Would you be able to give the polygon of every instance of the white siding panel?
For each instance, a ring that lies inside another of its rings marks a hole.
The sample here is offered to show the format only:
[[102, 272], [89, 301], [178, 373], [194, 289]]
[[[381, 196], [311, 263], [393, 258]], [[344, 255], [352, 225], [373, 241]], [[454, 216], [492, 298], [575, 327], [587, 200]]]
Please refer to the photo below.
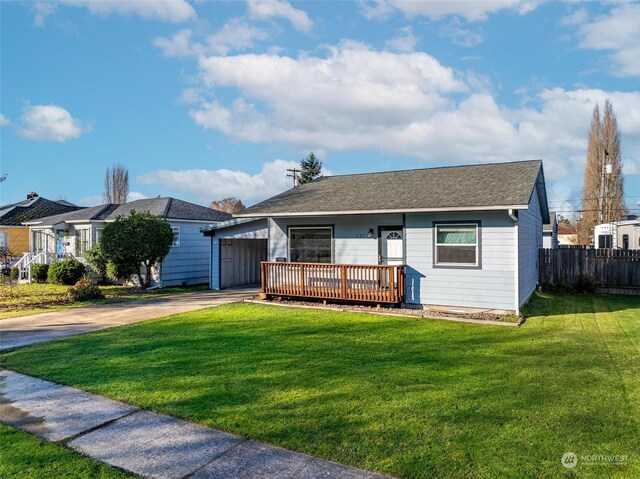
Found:
[[519, 305], [523, 305], [529, 298], [535, 289], [538, 281], [538, 260], [539, 248], [542, 248], [543, 243], [542, 230], [542, 219], [537, 192], [534, 190], [528, 209], [520, 211], [518, 224], [519, 230], [518, 234], [519, 262]]
[[[511, 310], [515, 310], [515, 281], [516, 277], [515, 254], [516, 245], [514, 224], [506, 212], [480, 212], [476, 213], [412, 213], [406, 215], [407, 294], [407, 301], [411, 303], [452, 306], [479, 307]], [[434, 244], [433, 229], [433, 221], [439, 222], [454, 221], [480, 221], [480, 268], [464, 268], [434, 267], [433, 260]]]

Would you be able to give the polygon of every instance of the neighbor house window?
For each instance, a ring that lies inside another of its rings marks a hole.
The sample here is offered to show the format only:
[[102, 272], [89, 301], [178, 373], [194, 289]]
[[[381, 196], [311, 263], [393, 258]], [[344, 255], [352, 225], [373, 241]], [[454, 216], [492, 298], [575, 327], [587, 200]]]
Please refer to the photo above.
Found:
[[98, 243], [102, 240], [101, 239], [102, 233], [104, 228], [97, 228], [96, 231], [95, 242]]
[[90, 247], [90, 229], [77, 229], [76, 232], [76, 256], [82, 258], [84, 257], [85, 253]]
[[173, 237], [172, 247], [179, 247], [180, 245], [180, 228], [178, 227], [172, 227]]
[[332, 263], [332, 227], [302, 227], [300, 228], [289, 228], [289, 257], [291, 262]]
[[476, 266], [479, 264], [478, 243], [478, 224], [441, 224], [436, 226], [435, 265]]
[[599, 235], [598, 238], [598, 248], [603, 249], [608, 249], [612, 247], [612, 235]]

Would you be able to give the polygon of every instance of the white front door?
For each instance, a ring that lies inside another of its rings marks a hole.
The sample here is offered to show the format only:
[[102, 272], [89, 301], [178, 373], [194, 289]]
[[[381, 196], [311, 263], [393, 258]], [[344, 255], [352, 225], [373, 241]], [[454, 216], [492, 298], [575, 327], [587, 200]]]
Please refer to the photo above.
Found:
[[404, 263], [404, 255], [403, 248], [404, 244], [403, 239], [403, 233], [402, 229], [390, 229], [382, 228], [380, 232], [381, 248], [380, 263], [386, 265], [399, 265]]

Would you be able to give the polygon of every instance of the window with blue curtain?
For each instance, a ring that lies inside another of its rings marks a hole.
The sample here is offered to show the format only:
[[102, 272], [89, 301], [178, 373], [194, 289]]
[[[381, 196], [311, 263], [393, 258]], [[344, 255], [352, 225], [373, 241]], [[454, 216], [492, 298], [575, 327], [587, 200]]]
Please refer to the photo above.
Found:
[[436, 231], [435, 264], [440, 265], [456, 265], [473, 266], [478, 265], [478, 226], [475, 224], [453, 224], [449, 225], [436, 225]]

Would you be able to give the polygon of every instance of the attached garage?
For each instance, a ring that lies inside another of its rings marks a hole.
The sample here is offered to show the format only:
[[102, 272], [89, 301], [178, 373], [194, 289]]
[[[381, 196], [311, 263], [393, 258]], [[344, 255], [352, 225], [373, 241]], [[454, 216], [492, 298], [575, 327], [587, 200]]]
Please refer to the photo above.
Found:
[[268, 231], [266, 219], [235, 219], [222, 222], [203, 229], [203, 235], [211, 237], [211, 267], [210, 288], [216, 290], [241, 286], [258, 285], [260, 281], [260, 263], [268, 258]]
[[260, 284], [260, 261], [267, 261], [267, 239], [243, 239], [225, 238], [220, 240], [220, 289], [249, 285]]

